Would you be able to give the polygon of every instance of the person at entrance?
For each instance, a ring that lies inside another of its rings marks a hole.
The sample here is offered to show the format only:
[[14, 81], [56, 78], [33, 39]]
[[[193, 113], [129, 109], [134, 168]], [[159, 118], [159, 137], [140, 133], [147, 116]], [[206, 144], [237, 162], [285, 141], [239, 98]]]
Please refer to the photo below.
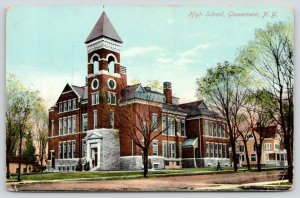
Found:
[[218, 161], [217, 167], [217, 171], [222, 170], [220, 163], [220, 161]]
[[95, 167], [95, 161], [93, 157], [92, 160], [92, 167]]

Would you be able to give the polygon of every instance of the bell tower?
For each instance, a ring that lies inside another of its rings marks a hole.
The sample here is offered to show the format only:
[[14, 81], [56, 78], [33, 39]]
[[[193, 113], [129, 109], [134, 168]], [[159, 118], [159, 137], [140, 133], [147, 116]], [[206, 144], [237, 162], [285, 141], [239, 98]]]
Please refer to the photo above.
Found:
[[89, 35], [85, 42], [87, 47], [88, 57], [88, 75], [100, 73], [101, 74], [120, 74], [120, 47], [123, 42], [110, 21], [105, 12], [103, 12]]
[[126, 68], [120, 65], [120, 47], [123, 42], [105, 12], [103, 12], [93, 28], [85, 42], [87, 49], [87, 55], [88, 59], [87, 72], [88, 100], [88, 110], [89, 120], [88, 127], [89, 129], [102, 128], [114, 128], [113, 124], [115, 111], [121, 98], [121, 90], [128, 85], [127, 84]]

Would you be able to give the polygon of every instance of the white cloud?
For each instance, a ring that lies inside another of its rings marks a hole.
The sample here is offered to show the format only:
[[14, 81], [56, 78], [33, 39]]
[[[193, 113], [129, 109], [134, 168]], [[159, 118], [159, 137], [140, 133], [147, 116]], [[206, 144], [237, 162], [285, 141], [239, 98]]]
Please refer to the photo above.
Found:
[[210, 48], [209, 47], [213, 44], [207, 43], [203, 44], [200, 44], [193, 48], [182, 53], [181, 55], [184, 56], [194, 56], [199, 54], [199, 50]]
[[159, 57], [156, 59], [157, 63], [162, 64], [169, 64], [174, 60], [171, 58], [163, 57]]
[[161, 48], [157, 46], [148, 46], [146, 47], [133, 47], [129, 49], [122, 52], [122, 57], [132, 57], [144, 55], [150, 52], [158, 51], [162, 51], [162, 48]]

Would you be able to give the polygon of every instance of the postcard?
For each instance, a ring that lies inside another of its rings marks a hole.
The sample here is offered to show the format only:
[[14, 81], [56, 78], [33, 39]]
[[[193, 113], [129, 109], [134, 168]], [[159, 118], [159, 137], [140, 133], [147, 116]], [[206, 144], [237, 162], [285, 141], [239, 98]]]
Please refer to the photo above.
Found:
[[131, 191], [158, 192], [183, 191], [187, 192], [218, 191], [286, 191], [293, 188], [294, 121], [294, 14], [292, 8], [283, 6], [69, 6], [30, 6], [12, 6], [6, 12], [6, 98], [7, 102], [6, 121], [6, 186], [8, 191], [26, 192], [31, 191], [75, 191], [116, 192]]

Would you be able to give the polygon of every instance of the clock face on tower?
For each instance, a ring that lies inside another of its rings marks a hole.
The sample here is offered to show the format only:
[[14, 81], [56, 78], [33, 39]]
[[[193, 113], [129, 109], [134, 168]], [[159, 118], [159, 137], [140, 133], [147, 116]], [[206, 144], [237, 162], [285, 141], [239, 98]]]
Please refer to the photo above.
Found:
[[116, 87], [116, 83], [113, 79], [109, 79], [108, 81], [108, 85], [109, 89], [110, 89], [114, 90]]

